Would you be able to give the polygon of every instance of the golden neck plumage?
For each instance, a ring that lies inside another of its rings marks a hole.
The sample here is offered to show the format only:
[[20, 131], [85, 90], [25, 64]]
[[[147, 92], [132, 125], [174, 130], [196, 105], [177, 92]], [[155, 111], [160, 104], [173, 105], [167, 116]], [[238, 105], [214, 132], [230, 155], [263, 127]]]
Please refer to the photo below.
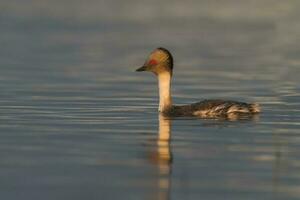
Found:
[[171, 80], [172, 76], [171, 73], [167, 72], [165, 72], [158, 74], [159, 90], [159, 112], [162, 112], [166, 110], [172, 106], [171, 89]]

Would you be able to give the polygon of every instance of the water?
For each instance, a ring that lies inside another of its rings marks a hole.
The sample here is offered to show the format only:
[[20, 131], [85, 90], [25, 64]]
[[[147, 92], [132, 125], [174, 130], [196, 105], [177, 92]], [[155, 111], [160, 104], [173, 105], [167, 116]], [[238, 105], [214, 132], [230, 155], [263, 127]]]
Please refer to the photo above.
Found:
[[[245, 2], [230, 0], [225, 2], [213, 1], [122, 1], [21, 1], [0, 2], [0, 92], [0, 199], [189, 199], [299, 199], [300, 193], [300, 139], [299, 135], [300, 119], [299, 52], [300, 20], [299, 1], [273, 1], [269, 0]], [[253, 120], [234, 121], [208, 120], [188, 118], [170, 119], [159, 118], [157, 111], [157, 87], [155, 78], [151, 74], [134, 72], [144, 61], [149, 52], [159, 46], [167, 47], [175, 56], [175, 66], [173, 86], [174, 100], [178, 104], [195, 102], [207, 98], [220, 98], [261, 103], [263, 112]]]

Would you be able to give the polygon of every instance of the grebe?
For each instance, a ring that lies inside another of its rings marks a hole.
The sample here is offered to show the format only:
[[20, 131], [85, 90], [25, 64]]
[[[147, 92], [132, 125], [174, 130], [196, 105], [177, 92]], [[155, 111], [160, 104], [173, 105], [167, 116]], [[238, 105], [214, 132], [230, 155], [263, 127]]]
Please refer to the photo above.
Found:
[[171, 91], [171, 81], [173, 70], [173, 58], [171, 54], [167, 49], [161, 47], [154, 50], [150, 55], [142, 67], [138, 68], [136, 71], [140, 72], [143, 71], [149, 71], [154, 73], [158, 77], [159, 93], [159, 112], [166, 116], [174, 117], [179, 116], [195, 116], [204, 118], [225, 117], [231, 115], [251, 115], [260, 112], [260, 106], [255, 103], [250, 103], [250, 104], [242, 102], [223, 100], [206, 100], [188, 105], [177, 106], [172, 104]]

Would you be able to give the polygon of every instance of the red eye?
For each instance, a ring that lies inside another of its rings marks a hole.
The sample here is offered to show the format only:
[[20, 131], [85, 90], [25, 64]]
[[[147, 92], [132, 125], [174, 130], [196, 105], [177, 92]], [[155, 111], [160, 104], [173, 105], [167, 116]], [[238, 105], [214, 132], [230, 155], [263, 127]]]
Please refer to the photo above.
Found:
[[156, 65], [157, 63], [157, 61], [153, 59], [149, 61], [148, 64], [151, 65]]

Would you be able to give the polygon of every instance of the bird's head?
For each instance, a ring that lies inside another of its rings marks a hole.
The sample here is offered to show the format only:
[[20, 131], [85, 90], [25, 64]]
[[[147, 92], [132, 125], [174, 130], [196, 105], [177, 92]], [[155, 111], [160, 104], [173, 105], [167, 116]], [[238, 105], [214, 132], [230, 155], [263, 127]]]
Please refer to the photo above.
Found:
[[167, 73], [165, 72], [172, 74], [173, 68], [173, 58], [171, 54], [167, 49], [161, 47], [156, 49], [149, 55], [149, 56], [143, 66], [137, 69], [136, 71], [140, 72], [143, 71], [148, 71], [152, 72], [156, 75], [158, 75], [162, 73]]

